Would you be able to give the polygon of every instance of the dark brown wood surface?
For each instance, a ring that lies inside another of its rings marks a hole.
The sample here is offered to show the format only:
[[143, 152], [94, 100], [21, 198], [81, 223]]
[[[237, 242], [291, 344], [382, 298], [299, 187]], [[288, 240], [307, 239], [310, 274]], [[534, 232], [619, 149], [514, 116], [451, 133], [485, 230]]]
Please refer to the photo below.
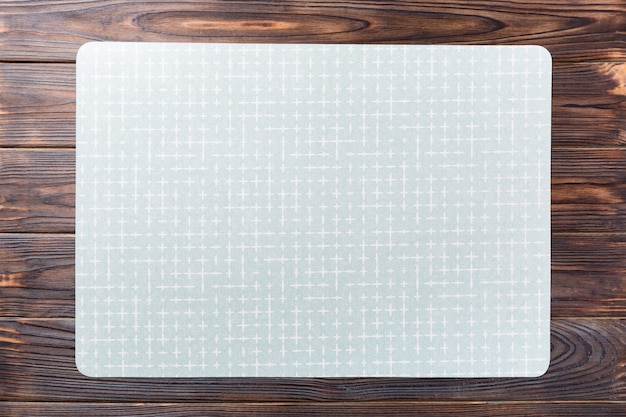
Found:
[[[367, 415], [493, 416], [497, 415], [626, 416], [626, 4], [624, 0], [482, 1], [447, 0], [436, 2], [400, 1], [155, 1], [151, 2], [0, 0], [0, 416], [113, 415]], [[552, 205], [552, 360], [547, 374], [539, 378], [507, 379], [414, 379], [404, 378], [306, 379], [92, 379], [81, 376], [74, 366], [74, 217], [75, 161], [74, 145], [75, 53], [83, 43], [94, 40], [208, 42], [331, 42], [433, 44], [542, 44], [553, 55]]]
[[626, 382], [623, 377], [626, 366], [626, 322], [618, 319], [554, 319], [552, 326], [552, 350], [550, 370], [540, 378], [440, 379], [394, 378], [334, 378], [330, 379], [284, 378], [207, 378], [172, 379], [107, 378], [93, 379], [83, 377], [76, 369], [74, 363], [74, 323], [72, 319], [6, 319], [0, 322], [0, 340], [12, 347], [2, 349], [0, 377], [4, 382], [0, 387], [0, 400], [33, 401], [185, 402], [212, 401], [252, 402], [273, 401], [366, 401], [370, 402], [395, 400], [414, 401], [524, 401], [626, 401]]
[[623, 404], [616, 402], [599, 402], [577, 404], [576, 409], [579, 414], [572, 414], [572, 406], [564, 403], [532, 403], [508, 402], [490, 403], [476, 402], [472, 403], [452, 402], [444, 406], [436, 402], [359, 402], [277, 403], [273, 402], [259, 403], [178, 403], [170, 404], [100, 403], [49, 403], [43, 404], [6, 402], [7, 414], [16, 417], [39, 417], [100, 415], [126, 417], [130, 415], [137, 416], [149, 416], [160, 415], [172, 417], [205, 416], [271, 416], [372, 416], [381, 415], [447, 417], [454, 416], [481, 417], [518, 417], [540, 415], [555, 417], [570, 417], [574, 415], [612, 417], [624, 417]]
[[222, 42], [409, 43], [516, 44], [540, 44], [549, 48], [556, 60], [564, 62], [619, 62], [626, 58], [624, 31], [626, 21], [623, 0], [494, 1], [490, 0], [466, 1], [450, 0], [426, 2], [416, 1], [273, 1], [185, 1], [122, 2], [106, 0], [94, 1], [5, 1], [0, 16], [3, 22], [3, 30], [0, 34], [0, 58], [9, 61], [43, 61], [72, 62], [79, 46], [89, 40]]

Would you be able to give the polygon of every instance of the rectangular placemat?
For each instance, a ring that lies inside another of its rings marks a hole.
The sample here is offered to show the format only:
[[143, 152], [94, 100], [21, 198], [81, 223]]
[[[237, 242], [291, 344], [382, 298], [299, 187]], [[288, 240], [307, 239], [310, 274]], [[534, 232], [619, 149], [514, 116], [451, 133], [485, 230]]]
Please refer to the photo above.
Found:
[[76, 361], [81, 373], [92, 376], [202, 377], [217, 376], [338, 376], [472, 377], [537, 376], [547, 369], [550, 352], [550, 160], [551, 56], [537, 46], [469, 46], [91, 43], [81, 47], [77, 60], [76, 343]]

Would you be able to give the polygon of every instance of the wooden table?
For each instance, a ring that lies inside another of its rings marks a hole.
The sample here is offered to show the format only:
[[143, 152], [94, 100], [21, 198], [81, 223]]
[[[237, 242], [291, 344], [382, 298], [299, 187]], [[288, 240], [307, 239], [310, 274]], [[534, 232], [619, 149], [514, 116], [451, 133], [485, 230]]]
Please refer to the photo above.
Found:
[[[626, 27], [626, 4], [621, 0], [518, 2], [445, 0], [441, 2], [219, 1], [164, 2], [64, 1], [0, 1], [0, 402], [0, 415], [125, 415], [138, 414], [196, 415], [217, 414], [381, 414], [551, 416], [626, 415]], [[74, 366], [74, 198], [75, 155], [74, 144], [75, 55], [78, 47], [89, 40], [223, 42], [298, 42], [536, 44], [549, 48], [554, 60], [552, 203], [552, 363], [546, 375], [535, 379], [152, 379], [91, 379], [81, 376]]]

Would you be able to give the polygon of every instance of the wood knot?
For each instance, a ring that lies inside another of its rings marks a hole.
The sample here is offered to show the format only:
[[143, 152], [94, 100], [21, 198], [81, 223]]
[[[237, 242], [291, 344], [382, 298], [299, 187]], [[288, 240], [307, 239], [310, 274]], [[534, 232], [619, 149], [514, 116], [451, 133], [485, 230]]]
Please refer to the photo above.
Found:
[[626, 96], [626, 63], [621, 64], [611, 63], [607, 63], [602, 65], [601, 72], [609, 76], [614, 83], [615, 87], [608, 91], [610, 93], [614, 95], [619, 95]]

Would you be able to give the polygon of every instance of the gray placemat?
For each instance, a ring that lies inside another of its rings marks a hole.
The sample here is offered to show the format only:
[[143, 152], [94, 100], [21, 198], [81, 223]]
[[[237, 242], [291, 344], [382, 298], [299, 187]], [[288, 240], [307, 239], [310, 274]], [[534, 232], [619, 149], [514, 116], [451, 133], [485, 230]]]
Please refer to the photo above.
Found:
[[81, 48], [77, 60], [76, 359], [80, 372], [93, 376], [197, 377], [204, 376], [360, 376], [454, 377], [532, 376], [542, 374], [549, 364], [550, 272], [550, 146], [551, 58], [543, 48], [531, 46], [420, 46], [90, 43]]

